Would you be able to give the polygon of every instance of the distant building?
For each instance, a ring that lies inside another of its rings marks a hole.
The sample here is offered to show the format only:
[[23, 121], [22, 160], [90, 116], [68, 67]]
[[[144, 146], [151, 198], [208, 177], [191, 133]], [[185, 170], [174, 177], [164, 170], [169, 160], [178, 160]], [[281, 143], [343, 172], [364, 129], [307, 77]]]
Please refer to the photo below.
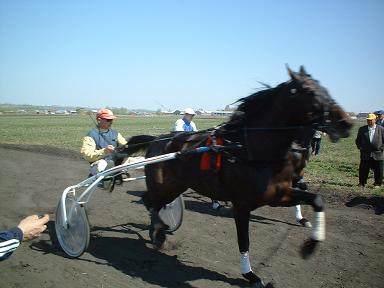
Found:
[[175, 115], [180, 115], [181, 113], [181, 111], [179, 110], [175, 110], [171, 113]]
[[362, 112], [358, 114], [357, 115], [356, 117], [359, 119], [364, 118], [366, 118], [368, 116], [369, 112]]
[[56, 113], [54, 114], [59, 115], [69, 115], [69, 112], [66, 110], [58, 110], [54, 112]]
[[183, 112], [182, 111], [177, 109], [172, 111], [170, 110], [159, 110], [158, 112], [159, 114], [172, 115], [179, 115]]
[[233, 111], [211, 111], [211, 115], [214, 116], [231, 116], [233, 113]]

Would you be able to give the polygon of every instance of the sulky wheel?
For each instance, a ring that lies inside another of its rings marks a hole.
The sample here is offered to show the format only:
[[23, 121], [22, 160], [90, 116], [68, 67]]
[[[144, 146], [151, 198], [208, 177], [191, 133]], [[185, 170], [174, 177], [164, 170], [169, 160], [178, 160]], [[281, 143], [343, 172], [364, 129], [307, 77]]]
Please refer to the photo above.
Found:
[[181, 226], [183, 218], [184, 208], [184, 202], [182, 197], [181, 195], [178, 197], [172, 202], [163, 207], [159, 212], [159, 216], [164, 223], [170, 227], [166, 230], [169, 232], [173, 232], [175, 231]]
[[66, 202], [66, 210], [68, 222], [68, 226], [64, 225], [64, 221], [62, 213], [61, 200], [56, 208], [55, 221], [55, 226], [57, 237], [61, 247], [66, 254], [70, 257], [74, 258], [78, 257], [83, 254], [88, 247], [90, 238], [90, 230], [88, 221], [86, 213], [84, 207], [77, 202], [75, 198], [71, 195], [67, 195]]

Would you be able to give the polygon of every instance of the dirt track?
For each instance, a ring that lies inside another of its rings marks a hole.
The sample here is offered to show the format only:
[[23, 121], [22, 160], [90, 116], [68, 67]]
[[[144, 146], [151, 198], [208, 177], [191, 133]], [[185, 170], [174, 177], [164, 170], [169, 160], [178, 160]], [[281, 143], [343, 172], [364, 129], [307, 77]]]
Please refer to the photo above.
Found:
[[[239, 274], [238, 255], [234, 221], [231, 217], [217, 216], [211, 211], [207, 200], [189, 192], [185, 195], [186, 211], [182, 227], [171, 236], [166, 250], [160, 251], [154, 250], [148, 240], [147, 226], [149, 219], [145, 208], [139, 201], [145, 186], [144, 182], [137, 182], [118, 187], [112, 194], [101, 190], [94, 197], [88, 210], [92, 227], [90, 249], [78, 259], [69, 259], [53, 245], [47, 232], [37, 241], [22, 244], [9, 260], [0, 263], [0, 287], [231, 287], [249, 287]], [[337, 203], [327, 209], [327, 239], [310, 260], [302, 260], [298, 253], [299, 246], [310, 234], [310, 230], [296, 226], [292, 209], [266, 207], [253, 212], [251, 227], [251, 259], [254, 271], [266, 282], [273, 282], [276, 287], [384, 287], [384, 226], [383, 215], [376, 215], [372, 209], [349, 208]], [[64, 188], [81, 180], [87, 175], [87, 163], [59, 150], [41, 153], [3, 148], [0, 151], [1, 166], [0, 173], [0, 194], [1, 228], [13, 226], [24, 216], [34, 213], [50, 213], [53, 220], [53, 211]], [[307, 207], [304, 212], [310, 217], [313, 213]]]

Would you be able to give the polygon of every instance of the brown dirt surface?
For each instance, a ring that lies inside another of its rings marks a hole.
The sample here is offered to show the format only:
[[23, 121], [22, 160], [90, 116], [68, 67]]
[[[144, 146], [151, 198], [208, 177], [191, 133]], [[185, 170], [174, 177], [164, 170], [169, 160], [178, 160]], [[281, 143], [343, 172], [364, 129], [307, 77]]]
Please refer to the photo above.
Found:
[[[87, 207], [87, 211], [91, 225], [91, 237], [89, 249], [77, 259], [67, 258], [50, 237], [49, 233], [45, 233], [38, 239], [22, 244], [8, 260], [1, 262], [0, 277], [0, 287], [183, 287], [251, 287], [242, 278], [239, 272], [239, 258], [234, 221], [230, 215], [217, 215], [210, 207], [209, 199], [188, 191], [184, 195], [186, 208], [182, 227], [169, 237], [166, 248], [161, 251], [154, 249], [150, 243], [147, 228], [149, 221], [148, 213], [139, 199], [145, 189], [145, 184], [143, 180], [124, 184], [111, 193], [98, 189]], [[265, 282], [271, 282], [278, 288], [299, 287], [361, 287], [384, 288], [384, 222], [382, 213], [383, 197], [366, 197], [362, 195], [336, 195], [331, 191], [316, 188], [330, 204], [326, 210], [327, 224], [327, 239], [309, 260], [301, 259], [298, 252], [300, 245], [310, 236], [310, 230], [296, 225], [292, 208], [278, 208], [264, 207], [253, 212], [250, 227], [250, 252], [253, 269]], [[16, 147], [0, 146], [1, 167], [0, 172], [0, 194], [1, 228], [15, 226], [22, 217], [36, 213], [49, 213], [51, 217], [50, 230], [54, 230], [54, 210], [65, 187], [85, 179], [88, 172], [88, 164], [75, 153], [54, 148], [35, 146]], [[311, 219], [313, 212], [306, 206], [303, 213]]]

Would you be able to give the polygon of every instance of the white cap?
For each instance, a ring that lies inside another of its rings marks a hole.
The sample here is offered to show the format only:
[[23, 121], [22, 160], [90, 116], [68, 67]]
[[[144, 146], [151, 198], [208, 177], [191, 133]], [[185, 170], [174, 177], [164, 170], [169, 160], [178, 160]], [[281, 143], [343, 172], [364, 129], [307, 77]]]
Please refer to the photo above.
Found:
[[194, 110], [191, 108], [186, 108], [184, 113], [187, 114], [191, 115], [195, 115], [196, 114]]

